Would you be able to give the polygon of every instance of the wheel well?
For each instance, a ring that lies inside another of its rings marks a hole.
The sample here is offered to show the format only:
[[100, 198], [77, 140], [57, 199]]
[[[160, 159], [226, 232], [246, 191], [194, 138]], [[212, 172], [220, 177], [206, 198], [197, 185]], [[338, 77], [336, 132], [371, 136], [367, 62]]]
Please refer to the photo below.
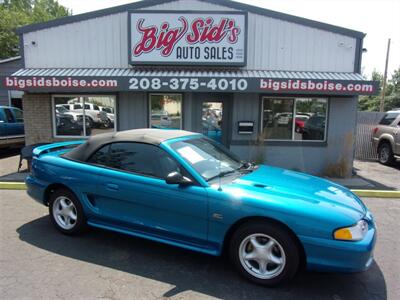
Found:
[[380, 140], [378, 146], [378, 150], [381, 146], [381, 145], [385, 144], [385, 143], [389, 145], [391, 148], [391, 143], [388, 139], [384, 138]]
[[284, 223], [272, 218], [256, 216], [246, 217], [241, 219], [236, 222], [230, 227], [225, 235], [223, 246], [223, 254], [228, 253], [229, 243], [234, 233], [237, 229], [245, 224], [255, 222], [261, 222], [259, 221], [266, 222], [279, 226], [287, 231], [295, 240], [300, 251], [300, 268], [304, 269], [306, 266], [306, 257], [304, 248], [302, 244], [296, 234]]
[[44, 193], [44, 204], [47, 205], [49, 204], [49, 200], [50, 196], [55, 190], [60, 189], [66, 189], [72, 192], [68, 187], [63, 184], [57, 183], [52, 183], [54, 184], [50, 184], [46, 189]]

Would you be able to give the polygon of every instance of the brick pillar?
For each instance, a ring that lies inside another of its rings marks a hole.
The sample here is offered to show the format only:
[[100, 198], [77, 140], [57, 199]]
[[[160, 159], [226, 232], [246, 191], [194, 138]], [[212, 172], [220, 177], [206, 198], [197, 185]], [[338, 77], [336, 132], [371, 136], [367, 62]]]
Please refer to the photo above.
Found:
[[29, 94], [25, 93], [23, 96], [24, 124], [25, 132], [25, 141], [26, 145], [38, 143], [45, 143], [54, 141], [52, 131], [52, 121], [51, 102], [51, 98], [50, 94]]

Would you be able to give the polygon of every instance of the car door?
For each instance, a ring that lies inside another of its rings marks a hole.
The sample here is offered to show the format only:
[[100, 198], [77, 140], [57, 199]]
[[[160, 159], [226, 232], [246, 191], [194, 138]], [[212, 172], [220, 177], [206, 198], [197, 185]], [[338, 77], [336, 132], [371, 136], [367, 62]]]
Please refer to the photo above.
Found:
[[400, 117], [399, 117], [396, 124], [395, 125], [394, 135], [395, 145], [395, 153], [396, 155], [400, 155]]
[[4, 108], [3, 110], [5, 121], [3, 124], [4, 134], [4, 135], [9, 137], [18, 135], [18, 124], [17, 124], [14, 116], [10, 108]]
[[196, 185], [183, 186], [175, 184], [167, 184], [165, 178], [171, 171], [179, 171], [185, 176], [190, 176], [171, 156], [162, 149], [154, 145], [140, 143], [127, 142], [123, 143], [113, 143], [100, 149], [89, 159], [90, 163], [96, 164], [102, 169], [98, 183], [98, 194], [95, 200], [97, 216], [104, 221], [113, 223], [123, 227], [174, 240], [184, 241], [200, 245], [206, 243], [207, 235], [207, 193], [204, 187]]
[[6, 119], [4, 113], [3, 115], [3, 110], [0, 106], [0, 138], [4, 136], [5, 136], [6, 132]]
[[11, 110], [13, 114], [15, 122], [14, 127], [15, 125], [15, 129], [16, 135], [24, 135], [24, 123], [23, 114], [22, 110], [21, 110], [17, 108], [12, 108]]

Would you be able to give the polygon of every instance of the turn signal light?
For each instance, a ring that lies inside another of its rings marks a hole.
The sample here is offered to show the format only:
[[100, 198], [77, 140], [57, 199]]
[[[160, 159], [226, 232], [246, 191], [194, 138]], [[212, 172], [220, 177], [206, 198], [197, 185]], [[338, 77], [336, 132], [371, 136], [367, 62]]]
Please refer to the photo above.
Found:
[[352, 236], [351, 231], [347, 228], [343, 228], [338, 230], [334, 232], [334, 238], [340, 240], [352, 240]]
[[333, 235], [336, 240], [353, 241], [358, 241], [363, 239], [367, 233], [368, 231], [368, 223], [364, 220], [359, 220], [356, 225], [349, 227], [340, 228], [334, 231]]
[[377, 127], [376, 126], [373, 130], [373, 134], [376, 134], [378, 132], [379, 128]]

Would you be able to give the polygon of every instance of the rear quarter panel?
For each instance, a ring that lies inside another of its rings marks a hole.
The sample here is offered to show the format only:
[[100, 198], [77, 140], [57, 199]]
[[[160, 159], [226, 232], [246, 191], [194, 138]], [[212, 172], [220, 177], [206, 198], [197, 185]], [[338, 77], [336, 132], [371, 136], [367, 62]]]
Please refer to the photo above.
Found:
[[[45, 154], [35, 158], [32, 167], [32, 177], [43, 184], [45, 190], [52, 184], [60, 184], [65, 186], [73, 192], [81, 201], [84, 207], [85, 213], [89, 213], [88, 204], [88, 197], [96, 193], [97, 189], [96, 187], [98, 175], [98, 168], [61, 157], [59, 156], [67, 151], [59, 151], [53, 153]], [[47, 199], [43, 199], [44, 202]]]

